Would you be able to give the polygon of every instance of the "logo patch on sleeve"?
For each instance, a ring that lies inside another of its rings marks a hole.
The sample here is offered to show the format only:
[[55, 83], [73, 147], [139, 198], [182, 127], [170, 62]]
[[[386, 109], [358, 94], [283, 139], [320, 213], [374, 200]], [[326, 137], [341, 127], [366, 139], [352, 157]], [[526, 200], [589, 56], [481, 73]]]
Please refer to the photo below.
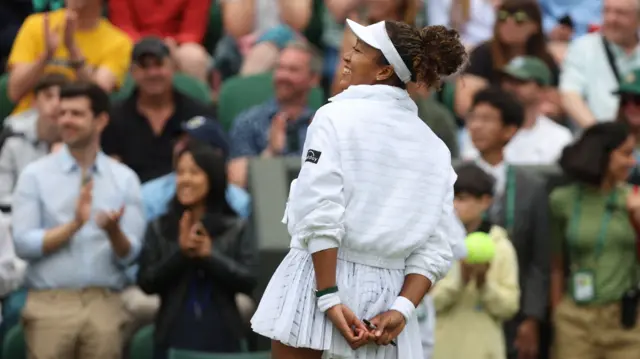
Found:
[[310, 149], [307, 151], [305, 163], [306, 162], [310, 162], [316, 164], [317, 164], [319, 160], [321, 155], [321, 151], [313, 150], [314, 149]]

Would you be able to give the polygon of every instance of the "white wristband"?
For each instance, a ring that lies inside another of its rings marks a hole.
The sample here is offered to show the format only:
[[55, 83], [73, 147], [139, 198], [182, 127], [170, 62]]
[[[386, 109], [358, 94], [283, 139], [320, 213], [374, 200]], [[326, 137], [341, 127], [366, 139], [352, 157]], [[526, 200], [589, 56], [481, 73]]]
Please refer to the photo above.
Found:
[[341, 300], [339, 294], [340, 293], [330, 293], [332, 294], [327, 294], [322, 296], [317, 299], [317, 305], [319, 310], [324, 313], [325, 312], [329, 309], [337, 305], [341, 304]]
[[408, 299], [404, 297], [400, 296], [395, 299], [393, 304], [389, 310], [395, 310], [399, 312], [404, 316], [407, 324], [414, 313], [416, 308], [412, 302]]

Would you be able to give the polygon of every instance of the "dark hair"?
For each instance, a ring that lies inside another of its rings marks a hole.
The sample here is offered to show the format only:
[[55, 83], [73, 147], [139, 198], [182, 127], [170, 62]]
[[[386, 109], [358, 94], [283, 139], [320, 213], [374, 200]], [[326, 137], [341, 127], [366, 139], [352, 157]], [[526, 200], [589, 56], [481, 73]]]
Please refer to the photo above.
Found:
[[[424, 84], [430, 87], [439, 88], [441, 78], [454, 74], [460, 70], [467, 62], [468, 55], [457, 31], [441, 26], [428, 26], [420, 30], [402, 22], [394, 21], [386, 21], [385, 24], [387, 32], [394, 46], [405, 64], [411, 71], [411, 81]], [[396, 86], [406, 89], [406, 85], [395, 75]], [[381, 58], [384, 64], [389, 65], [388, 61], [382, 56]]]
[[60, 99], [69, 98], [85, 97], [89, 99], [91, 104], [91, 109], [95, 117], [96, 116], [104, 113], [108, 113], [110, 109], [110, 102], [108, 94], [98, 85], [92, 82], [84, 81], [75, 81], [66, 84], [60, 88]]
[[506, 126], [513, 126], [520, 128], [524, 121], [524, 108], [514, 95], [497, 87], [490, 87], [479, 91], [474, 95], [471, 108], [475, 108], [478, 104], [487, 104], [496, 109], [500, 112], [502, 123]]
[[[226, 199], [227, 177], [225, 160], [221, 155], [207, 144], [197, 141], [189, 141], [183, 150], [177, 154], [175, 162], [176, 166], [182, 156], [188, 153], [192, 155], [196, 165], [204, 171], [208, 179], [209, 191], [205, 200], [205, 218], [197, 219], [203, 221], [203, 223], [211, 235], [215, 235], [221, 232], [223, 225], [222, 221], [223, 217], [237, 217], [237, 213], [232, 209]], [[177, 238], [179, 230], [179, 221], [185, 211], [189, 209], [181, 204], [178, 199], [176, 194], [172, 200], [168, 212], [161, 217], [162, 228], [163, 232], [167, 234], [168, 238]], [[216, 223], [212, 223], [208, 219], [212, 219]]]
[[[542, 13], [536, 0], [505, 0], [501, 5], [498, 10], [512, 12], [521, 11], [527, 14], [531, 20], [538, 26], [538, 32], [534, 34], [527, 40], [526, 47], [526, 54], [532, 56], [539, 58], [545, 62], [551, 68], [555, 68], [556, 64], [552, 56], [548, 51], [543, 31], [542, 18]], [[491, 41], [491, 50], [494, 70], [501, 70], [511, 59], [507, 57], [507, 50], [506, 45], [500, 42], [497, 29], [500, 25], [500, 21], [496, 21], [494, 27], [494, 35]]]
[[478, 198], [486, 195], [493, 196], [494, 192], [495, 180], [492, 176], [488, 174], [477, 165], [473, 163], [464, 163], [455, 167], [455, 171], [457, 175], [457, 179], [454, 185], [454, 195], [462, 194], [462, 193], [471, 195]]
[[66, 85], [70, 82], [68, 78], [65, 75], [57, 73], [51, 73], [44, 76], [38, 81], [34, 87], [33, 91], [36, 95], [40, 92], [53, 87], [59, 87], [61, 88]]
[[617, 122], [608, 122], [594, 125], [585, 130], [579, 138], [573, 143], [565, 147], [558, 163], [566, 175], [572, 179], [580, 182], [597, 186], [601, 185], [606, 175], [608, 169], [611, 153], [625, 142], [630, 134], [628, 124]]

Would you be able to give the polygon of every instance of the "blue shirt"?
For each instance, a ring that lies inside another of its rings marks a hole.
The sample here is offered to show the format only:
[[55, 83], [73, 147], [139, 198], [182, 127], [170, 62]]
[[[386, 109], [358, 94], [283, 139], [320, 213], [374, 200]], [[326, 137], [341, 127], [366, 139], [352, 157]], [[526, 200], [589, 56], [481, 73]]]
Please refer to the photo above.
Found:
[[[231, 142], [230, 155], [231, 158], [246, 157], [252, 157], [260, 155], [268, 146], [271, 123], [274, 116], [280, 111], [280, 107], [274, 98], [264, 103], [253, 107], [243, 112], [234, 120], [230, 134], [230, 144]], [[307, 129], [313, 117], [314, 110], [307, 108], [299, 118], [287, 122], [287, 140], [282, 155], [291, 155], [300, 156], [304, 142], [305, 142]]]
[[[125, 268], [133, 262], [139, 254], [146, 225], [142, 202], [139, 179], [131, 169], [100, 152], [97, 156], [92, 171], [93, 182], [91, 219], [80, 228], [64, 246], [54, 252], [46, 255], [42, 251], [44, 235], [50, 229], [71, 222], [74, 218], [81, 185], [81, 170], [65, 146], [56, 153], [48, 155], [28, 165], [20, 175], [15, 190], [12, 211], [12, 220], [15, 249], [18, 256], [29, 262], [26, 278], [27, 287], [37, 289], [75, 288], [98, 287], [120, 289], [127, 283]], [[108, 235], [95, 223], [95, 216], [99, 211], [120, 209], [124, 205], [125, 209], [119, 226], [130, 242], [131, 249], [125, 258], [118, 257], [113, 250]]]
[[543, 26], [545, 33], [549, 33], [552, 29], [556, 27], [560, 19], [565, 16], [570, 16], [574, 24], [574, 37], [582, 36], [588, 32], [589, 25], [596, 24], [601, 24], [602, 16], [603, 0], [537, 0], [543, 13]]
[[[175, 195], [176, 187], [176, 174], [173, 172], [142, 184], [142, 196], [147, 220], [151, 221], [166, 213], [168, 208], [168, 204]], [[233, 210], [242, 218], [247, 218], [250, 214], [251, 198], [247, 191], [237, 186], [231, 184], [227, 187], [226, 194], [226, 198]]]

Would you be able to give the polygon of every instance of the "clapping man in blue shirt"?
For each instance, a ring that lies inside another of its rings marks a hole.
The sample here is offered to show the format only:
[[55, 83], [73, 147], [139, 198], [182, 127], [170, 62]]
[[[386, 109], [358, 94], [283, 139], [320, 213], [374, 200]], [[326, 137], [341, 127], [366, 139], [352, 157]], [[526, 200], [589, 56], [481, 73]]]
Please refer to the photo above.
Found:
[[100, 134], [108, 122], [109, 99], [107, 94], [95, 84], [79, 82], [61, 88], [59, 128], [64, 145], [61, 149], [28, 165], [19, 177], [13, 199], [13, 235], [17, 255], [29, 263], [26, 278], [28, 294], [22, 316], [29, 359], [93, 359], [120, 358], [124, 341], [123, 330], [130, 320], [124, 309], [118, 293], [127, 282], [125, 268], [137, 258], [146, 223], [144, 218], [139, 179], [131, 169], [105, 155], [100, 149]]

